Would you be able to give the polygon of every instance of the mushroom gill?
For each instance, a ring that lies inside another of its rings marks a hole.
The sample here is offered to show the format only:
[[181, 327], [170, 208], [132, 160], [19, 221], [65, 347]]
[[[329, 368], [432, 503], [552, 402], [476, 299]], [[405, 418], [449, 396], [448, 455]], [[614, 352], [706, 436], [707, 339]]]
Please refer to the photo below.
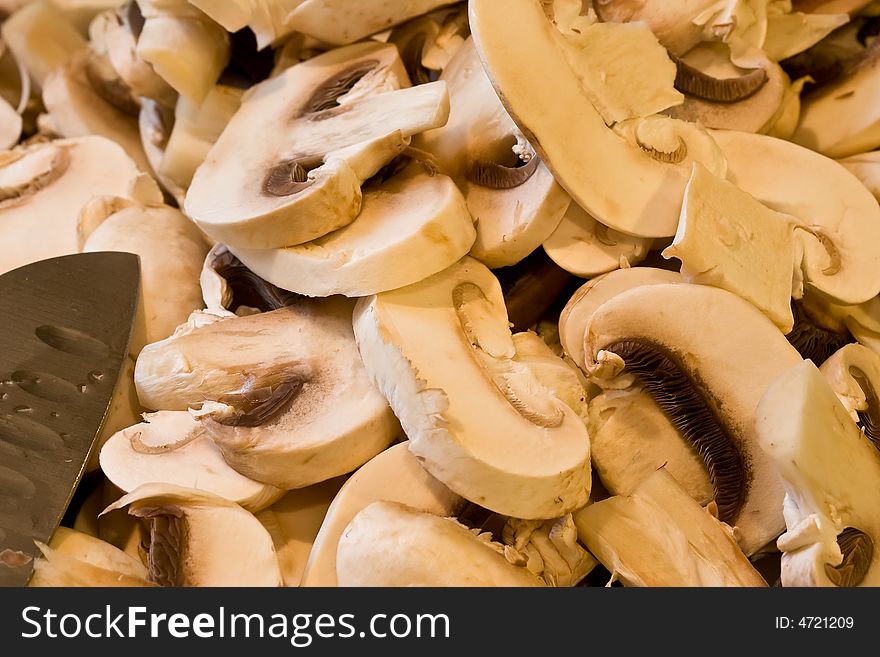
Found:
[[342, 71], [317, 87], [301, 109], [300, 116], [311, 115], [314, 120], [319, 120], [328, 116], [327, 112], [338, 107], [338, 100], [349, 92], [368, 74], [379, 66], [379, 61], [374, 59], [361, 61]]
[[526, 160], [520, 159], [512, 166], [487, 160], [477, 159], [472, 162], [467, 169], [465, 175], [468, 181], [475, 184], [493, 189], [513, 189], [523, 184], [531, 178], [538, 169], [539, 157], [533, 156]]
[[609, 344], [605, 349], [620, 356], [626, 364], [625, 370], [638, 378], [682, 436], [702, 457], [714, 488], [719, 520], [732, 524], [744, 505], [750, 477], [748, 467], [725, 426], [702, 393], [698, 382], [690, 377], [674, 356], [660, 346], [640, 339], [628, 339]]
[[858, 410], [857, 414], [865, 437], [880, 451], [880, 400], [877, 393], [864, 371], [855, 366], [850, 366], [849, 372], [853, 379], [861, 389], [864, 394], [867, 408], [863, 410]]
[[226, 281], [232, 291], [232, 301], [228, 309], [233, 311], [242, 305], [256, 308], [263, 312], [273, 311], [290, 305], [300, 297], [295, 294], [282, 289], [268, 282], [256, 274], [242, 263], [237, 257], [227, 250], [221, 250], [215, 257], [210, 267]]
[[789, 342], [804, 359], [812, 360], [815, 364], [820, 365], [839, 349], [853, 341], [849, 333], [842, 333], [822, 326], [808, 311], [801, 301], [793, 300], [792, 305], [792, 311], [794, 318], [794, 329], [785, 336]]
[[303, 191], [311, 185], [313, 181], [309, 180], [308, 175], [311, 170], [320, 166], [320, 162], [299, 158], [289, 158], [270, 168], [264, 180], [263, 191], [267, 196], [276, 197], [283, 197], [292, 196]]
[[837, 542], [843, 556], [842, 562], [836, 566], [825, 563], [825, 573], [831, 582], [840, 587], [851, 587], [858, 586], [866, 576], [873, 558], [874, 545], [869, 535], [858, 529], [851, 527], [847, 527], [837, 536]]
[[148, 526], [149, 542], [147, 549], [148, 571], [148, 581], [162, 586], [179, 587], [185, 585], [183, 564], [185, 547], [187, 543], [187, 527], [185, 515], [179, 507], [170, 506], [143, 507], [130, 510], [132, 515], [144, 519]]
[[670, 52], [669, 56], [676, 65], [677, 69], [674, 86], [678, 91], [703, 100], [721, 103], [733, 103], [745, 100], [756, 94], [767, 82], [769, 78], [766, 71], [762, 68], [757, 68], [742, 76], [730, 78], [715, 78], [691, 66]]
[[268, 423], [280, 416], [287, 410], [302, 390], [303, 385], [307, 382], [307, 378], [286, 372], [285, 376], [276, 385], [266, 384], [240, 392], [219, 397], [218, 402], [234, 407], [235, 411], [229, 414], [217, 414], [214, 418], [218, 423], [225, 426], [254, 428]]

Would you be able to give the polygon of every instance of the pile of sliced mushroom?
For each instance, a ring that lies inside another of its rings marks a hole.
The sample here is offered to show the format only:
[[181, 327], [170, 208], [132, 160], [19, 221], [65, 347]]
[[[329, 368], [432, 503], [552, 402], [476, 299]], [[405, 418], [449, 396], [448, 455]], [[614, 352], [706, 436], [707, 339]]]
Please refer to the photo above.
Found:
[[0, 1], [0, 180], [0, 273], [44, 258], [85, 251], [124, 250], [141, 256], [143, 293], [136, 332], [74, 523], [41, 547], [33, 586], [871, 586], [880, 583], [880, 133], [880, 13], [875, 2], [708, 0], [262, 0], [255, 2], [197, 0]]

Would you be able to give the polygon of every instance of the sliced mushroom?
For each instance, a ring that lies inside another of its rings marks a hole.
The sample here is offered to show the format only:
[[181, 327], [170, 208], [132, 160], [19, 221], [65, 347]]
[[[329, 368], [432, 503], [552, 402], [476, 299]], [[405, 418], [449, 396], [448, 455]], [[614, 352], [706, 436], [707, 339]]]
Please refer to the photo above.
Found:
[[686, 189], [678, 231], [672, 244], [662, 252], [664, 257], [681, 259], [681, 275], [686, 282], [709, 285], [725, 289], [754, 304], [786, 334], [794, 328], [791, 299], [796, 290], [801, 264], [795, 237], [796, 219], [770, 209], [734, 185], [713, 175], [696, 162], [691, 179]]
[[876, 199], [880, 200], [880, 150], [857, 154], [840, 160], [838, 162], [854, 175], [869, 189]]
[[157, 173], [185, 190], [190, 186], [195, 171], [205, 160], [210, 150], [240, 106], [243, 91], [226, 85], [215, 85], [207, 94], [201, 104], [195, 105], [185, 97], [180, 97], [177, 103], [173, 122]]
[[528, 366], [515, 360], [516, 351], [508, 327], [506, 310], [498, 281], [485, 266], [468, 257], [448, 269], [420, 283], [360, 300], [354, 315], [355, 334], [367, 371], [388, 399], [410, 441], [410, 447], [430, 473], [464, 498], [498, 513], [521, 518], [556, 518], [586, 502], [590, 490], [589, 439], [578, 415], [541, 385]]
[[727, 131], [713, 131], [713, 136], [727, 158], [730, 181], [772, 209], [796, 217], [802, 227], [796, 234], [804, 249], [803, 273], [805, 286], [843, 304], [860, 304], [876, 296], [880, 290], [880, 252], [864, 246], [880, 242], [880, 208], [871, 194], [857, 179], [838, 163], [793, 143], [765, 136]]
[[791, 13], [768, 13], [768, 21], [767, 34], [764, 40], [763, 49], [767, 56], [774, 61], [780, 61], [796, 55], [806, 50], [822, 40], [837, 28], [846, 24], [850, 19], [847, 13], [805, 13], [796, 11]]
[[613, 497], [590, 505], [574, 514], [579, 537], [611, 573], [613, 580], [619, 580], [626, 586], [666, 586], [763, 587], [767, 584], [737, 544], [733, 531], [692, 499], [668, 472], [661, 468], [649, 476], [631, 495]]
[[[407, 78], [394, 46], [368, 42], [328, 52], [293, 67], [253, 88], [194, 176], [185, 201], [186, 211], [212, 238], [238, 248], [276, 248], [309, 242], [352, 222], [361, 209], [361, 184], [399, 154], [406, 146], [411, 135], [444, 123], [448, 113], [448, 98], [443, 81], [408, 89], [397, 89]], [[276, 136], [272, 139], [252, 140], [254, 125]]]
[[101, 540], [61, 526], [53, 534], [49, 545], [38, 544], [43, 556], [36, 559], [33, 574], [28, 585], [32, 587], [143, 587], [152, 585], [147, 581], [147, 569], [136, 559], [108, 543]]
[[109, 480], [126, 494], [147, 483], [163, 483], [202, 490], [217, 495], [240, 505], [251, 512], [256, 512], [271, 505], [284, 494], [282, 490], [252, 480], [241, 475], [227, 465], [220, 451], [205, 434], [203, 428], [187, 411], [161, 411], [144, 416], [145, 421], [115, 433], [100, 450], [100, 462], [102, 470]]
[[403, 4], [389, 3], [384, 0], [360, 0], [355, 6], [346, 0], [304, 0], [288, 15], [286, 24], [289, 29], [301, 32], [333, 45], [346, 45], [354, 42], [442, 6], [452, 4], [453, 0], [413, 0]]
[[165, 484], [145, 484], [118, 500], [103, 512], [107, 513], [127, 507], [130, 515], [141, 519], [149, 529], [149, 541], [147, 549], [148, 580], [161, 586], [268, 587], [281, 586], [282, 577], [271, 537], [255, 517], [234, 503], [206, 492]]
[[564, 351], [578, 367], [585, 370], [584, 334], [594, 312], [606, 301], [624, 291], [643, 285], [683, 282], [679, 273], [650, 267], [625, 268], [599, 276], [582, 285], [571, 297], [561, 312], [559, 322], [559, 338]]
[[134, 0], [51, 0], [81, 33], [87, 34], [91, 23], [99, 14], [122, 7], [128, 3], [135, 4]]
[[841, 158], [874, 149], [880, 146], [880, 116], [875, 109], [878, 105], [877, 89], [880, 78], [880, 42], [875, 41], [858, 57], [849, 63], [841, 75], [808, 93], [803, 99], [799, 125], [791, 139], [796, 143], [834, 158]]
[[542, 250], [537, 250], [516, 265], [493, 270], [501, 285], [511, 329], [516, 332], [532, 330], [542, 321], [553, 317], [554, 311], [573, 282], [572, 276], [553, 262]]
[[345, 529], [357, 514], [372, 503], [381, 500], [400, 503], [417, 510], [439, 516], [451, 516], [461, 509], [464, 501], [426, 471], [410, 451], [408, 443], [404, 442], [390, 447], [368, 461], [351, 476], [341, 488], [330, 505], [310, 553], [300, 585], [308, 587], [334, 587], [339, 585], [336, 568], [338, 543]]
[[877, 393], [880, 388], [880, 354], [860, 344], [850, 344], [843, 347], [821, 364], [820, 370], [837, 396], [839, 400], [849, 412], [853, 420], [858, 423], [864, 436], [880, 451], [880, 398]]
[[[593, 312], [584, 336], [586, 371], [599, 379], [613, 379], [622, 373], [633, 377], [645, 387], [681, 433], [683, 439], [702, 454], [715, 490], [720, 519], [737, 528], [743, 551], [749, 556], [780, 535], [784, 525], [780, 509], [784, 490], [769, 458], [761, 451], [753, 425], [755, 407], [764, 390], [776, 377], [802, 359], [768, 318], [748, 302], [727, 291], [707, 286], [684, 284], [659, 284], [639, 287], [617, 294]], [[692, 313], [698, 307], [700, 321], [694, 321]]]
[[[666, 130], [673, 132], [678, 152], [680, 136], [688, 153], [676, 163], [663, 161], [617, 132], [609, 129], [600, 111], [612, 107], [639, 107], [631, 122], [640, 124], [646, 113], [669, 107], [675, 68], [647, 28], [633, 24], [596, 24], [605, 36], [593, 45], [609, 47], [578, 49], [587, 37], [565, 37], [546, 18], [540, 4], [529, 0], [513, 0], [503, 3], [486, 0], [475, 0], [469, 4], [471, 27], [481, 59], [507, 111], [556, 178], [580, 206], [605, 225], [625, 233], [646, 237], [660, 237], [674, 235], [684, 189], [693, 160], [698, 159], [718, 176], [725, 175], [724, 160], [708, 136], [697, 126], [687, 126], [687, 130], [668, 124]], [[615, 95], [624, 83], [617, 82], [610, 93], [603, 88], [602, 67], [589, 58], [594, 54], [598, 61], [629, 72], [624, 79], [638, 83], [641, 93], [629, 86], [625, 95]], [[599, 88], [588, 93], [581, 79], [588, 69]], [[657, 102], [645, 90], [666, 89], [665, 101]], [[593, 102], [601, 95], [606, 108], [596, 107]], [[570, 116], [580, 117], [572, 123]], [[630, 42], [638, 47], [628, 49]]]
[[543, 586], [544, 582], [522, 565], [517, 566], [508, 561], [501, 546], [497, 549], [456, 521], [421, 512], [395, 502], [376, 501], [360, 511], [346, 528], [339, 541], [336, 565], [340, 586], [499, 586], [530, 587]]
[[706, 44], [689, 51], [680, 62], [675, 87], [687, 94], [683, 104], [671, 108], [664, 113], [675, 118], [698, 123], [707, 127], [753, 132], [766, 132], [780, 111], [791, 82], [781, 67], [765, 56], [751, 59], [749, 69], [738, 67], [730, 61], [730, 50], [722, 44]]
[[231, 310], [237, 315], [249, 315], [278, 309], [296, 302], [298, 295], [281, 289], [258, 276], [248, 268], [222, 244], [216, 244], [206, 257], [200, 278], [203, 297], [208, 313], [221, 316], [228, 316]]
[[792, 312], [795, 320], [793, 330], [785, 336], [798, 351], [804, 359], [810, 359], [819, 366], [829, 357], [845, 345], [853, 341], [853, 336], [847, 325], [848, 309], [853, 307], [835, 306], [815, 294], [807, 294], [800, 300], [792, 301]]
[[302, 0], [266, 0], [258, 4], [244, 0], [190, 0], [191, 4], [197, 7], [232, 34], [248, 26], [256, 37], [258, 48], [262, 50], [288, 35], [293, 29], [286, 24], [287, 15], [304, 1]]
[[570, 198], [539, 159], [508, 115], [483, 70], [473, 40], [469, 38], [449, 63], [440, 78], [448, 83], [450, 98], [450, 117], [444, 126], [417, 136], [415, 144], [436, 156], [441, 170], [454, 178], [464, 193], [469, 210], [476, 223], [477, 237], [470, 254], [491, 268], [513, 265], [535, 250], [555, 229], [570, 204]]
[[308, 487], [287, 492], [283, 497], [268, 508], [256, 513], [257, 518], [272, 536], [284, 580], [284, 585], [288, 587], [299, 587], [312, 549], [330, 506], [346, 480], [346, 477], [338, 477]]
[[0, 243], [17, 245], [16, 249], [4, 249], [0, 258], [0, 273], [43, 259], [78, 252], [77, 215], [81, 206], [94, 195], [126, 196], [142, 202], [153, 203], [161, 201], [161, 194], [153, 181], [140, 172], [119, 146], [102, 137], [85, 137], [80, 139], [62, 140], [21, 148], [0, 154]]
[[183, 204], [185, 195], [185, 189], [167, 177], [157, 173], [161, 167], [165, 149], [173, 124], [173, 111], [160, 105], [148, 98], [141, 98], [141, 108], [138, 115], [138, 124], [142, 147], [155, 177], [164, 190], [173, 197], [180, 208]]
[[46, 0], [35, 0], [24, 5], [0, 25], [0, 34], [20, 65], [24, 67], [36, 88], [40, 89], [48, 75], [62, 65], [70, 58], [87, 47], [87, 42], [67, 18], [53, 3]]
[[550, 258], [565, 270], [579, 277], [590, 278], [616, 269], [638, 265], [647, 255], [653, 240], [623, 234], [598, 222], [575, 203], [571, 203], [560, 223], [554, 231], [543, 243], [544, 250]]
[[229, 62], [230, 48], [229, 36], [225, 30], [186, 0], [137, 0], [144, 21], [137, 39], [136, 56], [153, 66], [155, 72], [177, 92], [194, 103], [199, 104], [218, 80], [221, 73]]
[[351, 297], [365, 296], [415, 283], [452, 265], [470, 250], [475, 234], [472, 219], [461, 193], [451, 179], [444, 175], [426, 173], [417, 162], [385, 182], [369, 186], [364, 192], [362, 210], [352, 223], [312, 242], [276, 250], [231, 248], [241, 261], [264, 279], [284, 289], [311, 296], [326, 296], [341, 294]]
[[17, 144], [21, 136], [23, 124], [21, 116], [4, 98], [0, 97], [0, 150], [10, 149]]
[[44, 82], [43, 100], [52, 118], [53, 124], [62, 136], [69, 138], [81, 137], [93, 134], [103, 136], [119, 144], [143, 171], [149, 171], [149, 163], [143, 150], [136, 117], [125, 112], [109, 102], [92, 85], [92, 81], [85, 72], [90, 56], [89, 51], [85, 50], [72, 55], [63, 65], [47, 76]]
[[388, 40], [397, 45], [411, 81], [416, 85], [436, 80], [452, 59], [465, 43], [469, 33], [466, 6], [458, 5], [439, 9], [401, 24], [392, 30]]
[[193, 320], [170, 338], [146, 347], [138, 359], [135, 378], [141, 400], [146, 407], [179, 410], [202, 406], [195, 413], [232, 468], [249, 477], [285, 489], [304, 487], [351, 471], [385, 448], [400, 432], [386, 401], [371, 384], [363, 368], [351, 330], [352, 302], [339, 297], [318, 300], [298, 299], [280, 310], [242, 317], [216, 318], [200, 327]]
[[757, 408], [756, 423], [762, 446], [773, 460], [785, 483], [785, 516], [787, 531], [776, 542], [782, 553], [782, 586], [876, 586], [880, 580], [876, 542], [880, 536], [880, 520], [873, 494], [880, 479], [880, 455], [876, 446], [859, 429], [815, 365], [808, 360], [780, 375], [764, 394]]

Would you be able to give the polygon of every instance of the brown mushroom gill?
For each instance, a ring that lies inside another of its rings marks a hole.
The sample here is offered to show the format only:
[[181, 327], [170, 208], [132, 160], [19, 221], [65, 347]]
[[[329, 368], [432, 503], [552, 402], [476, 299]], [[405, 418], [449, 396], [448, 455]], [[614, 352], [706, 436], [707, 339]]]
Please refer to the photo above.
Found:
[[473, 161], [466, 170], [465, 175], [468, 181], [480, 186], [498, 190], [503, 189], [512, 189], [520, 186], [529, 180], [537, 170], [539, 159], [533, 155], [528, 161], [518, 159], [517, 163], [512, 166], [508, 166], [504, 164], [480, 159]]
[[263, 312], [273, 311], [291, 305], [302, 297], [277, 287], [260, 277], [244, 265], [238, 258], [228, 251], [224, 251], [215, 257], [210, 267], [220, 276], [225, 279], [233, 293], [232, 302], [228, 309], [233, 311], [240, 306], [246, 306], [256, 308]]
[[766, 71], [762, 68], [755, 69], [742, 76], [730, 78], [715, 78], [689, 65], [670, 52], [669, 56], [676, 65], [677, 69], [674, 85], [677, 90], [690, 96], [704, 100], [720, 103], [733, 103], [745, 100], [756, 94], [769, 81]]
[[125, 81], [121, 79], [112, 67], [107, 58], [93, 54], [86, 61], [84, 68], [86, 80], [99, 97], [125, 114], [131, 116], [137, 116], [140, 110], [140, 105], [136, 101], [131, 88]]
[[[18, 204], [27, 198], [46, 188], [64, 175], [70, 165], [70, 156], [67, 148], [61, 147], [56, 150], [51, 162], [48, 167], [28, 180], [5, 185], [2, 176], [0, 176], [0, 208], [10, 207]], [[10, 165], [29, 157], [39, 157], [39, 153], [35, 151], [24, 155], [19, 159], [13, 160], [6, 164]], [[2, 171], [3, 164], [0, 164], [0, 171]]]
[[728, 429], [709, 403], [697, 380], [684, 370], [677, 358], [661, 346], [639, 339], [626, 339], [607, 345], [604, 349], [621, 357], [626, 364], [625, 371], [636, 376], [683, 438], [701, 455], [714, 489], [719, 519], [731, 525], [744, 505], [750, 478], [747, 466]]
[[424, 84], [435, 81], [439, 76], [434, 72], [426, 68], [422, 63], [423, 54], [427, 38], [425, 33], [418, 33], [410, 39], [406, 46], [402, 49], [401, 57], [407, 72], [413, 85], [417, 85]]
[[857, 411], [858, 417], [865, 436], [880, 451], [880, 400], [875, 389], [864, 372], [857, 367], [852, 366], [848, 369], [850, 374], [862, 391], [865, 396], [867, 409]]
[[809, 314], [800, 301], [792, 301], [792, 311], [794, 318], [794, 328], [786, 336], [789, 342], [804, 359], [812, 360], [818, 367], [829, 357], [845, 345], [854, 342], [848, 333], [844, 334], [820, 326]]
[[126, 12], [126, 17], [130, 31], [134, 38], [137, 39], [140, 35], [145, 24], [145, 19], [136, 0], [131, 0], [127, 3]]
[[350, 92], [364, 77], [379, 66], [379, 60], [372, 59], [359, 62], [342, 71], [318, 86], [303, 107], [299, 115], [310, 115], [315, 120], [320, 120], [329, 116], [328, 112], [339, 107], [338, 99]]
[[837, 541], [843, 556], [842, 562], [836, 567], [825, 563], [825, 572], [828, 578], [838, 587], [850, 587], [857, 586], [866, 576], [873, 559], [873, 541], [865, 532], [848, 526], [837, 536]]
[[308, 175], [310, 171], [320, 166], [321, 162], [316, 158], [290, 158], [274, 166], [268, 171], [263, 184], [263, 191], [267, 196], [276, 197], [287, 197], [300, 193], [312, 185], [314, 181], [309, 179]]
[[637, 137], [636, 142], [641, 149], [651, 157], [658, 161], [670, 164], [679, 164], [686, 158], [688, 150], [687, 145], [683, 138], [679, 137], [679, 144], [675, 151], [670, 152], [655, 148], [644, 143]]
[[131, 514], [144, 519], [148, 527], [148, 581], [166, 587], [177, 587], [185, 585], [182, 565], [184, 560], [188, 529], [184, 513], [179, 507], [171, 506], [147, 507], [131, 510]]
[[307, 381], [302, 376], [295, 374], [285, 374], [285, 377], [276, 384], [262, 385], [242, 392], [229, 394], [219, 397], [217, 401], [233, 407], [235, 411], [230, 415], [214, 417], [215, 421], [224, 426], [250, 428], [258, 427], [266, 424], [284, 413], [299, 395], [303, 386]]

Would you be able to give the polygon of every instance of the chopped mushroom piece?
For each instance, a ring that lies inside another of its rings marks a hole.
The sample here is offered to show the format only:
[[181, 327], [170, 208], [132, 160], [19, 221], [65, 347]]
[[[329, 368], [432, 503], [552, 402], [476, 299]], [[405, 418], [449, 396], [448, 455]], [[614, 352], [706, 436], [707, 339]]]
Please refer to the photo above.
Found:
[[302, 0], [189, 0], [191, 4], [198, 8], [228, 31], [234, 33], [246, 27], [250, 28], [256, 37], [258, 48], [262, 50], [288, 35], [294, 29], [287, 24], [287, 15], [304, 1]]
[[590, 505], [574, 514], [579, 537], [611, 573], [613, 580], [619, 580], [626, 586], [703, 586], [726, 587], [730, 586], [763, 587], [767, 585], [738, 546], [731, 529], [690, 498], [671, 475], [661, 468], [651, 475], [630, 495], [613, 497]]
[[584, 336], [586, 368], [599, 384], [604, 379], [612, 380], [612, 387], [621, 387], [613, 380], [620, 375], [640, 382], [651, 394], [682, 435], [682, 439], [701, 453], [713, 484], [720, 519], [737, 528], [740, 546], [750, 556], [782, 533], [782, 484], [774, 467], [759, 445], [754, 427], [755, 406], [766, 388], [782, 373], [802, 359], [771, 321], [751, 304], [729, 292], [717, 288], [688, 284], [660, 284], [638, 287], [618, 294], [601, 305], [591, 316]]
[[21, 136], [23, 123], [21, 116], [4, 98], [0, 97], [0, 150], [10, 149], [17, 144]]
[[584, 425], [575, 412], [551, 394], [524, 363], [517, 361], [500, 286], [493, 273], [469, 256], [443, 272], [414, 285], [362, 299], [356, 308], [354, 322], [356, 339], [367, 370], [389, 401], [410, 441], [410, 448], [430, 473], [454, 491], [473, 502], [498, 513], [527, 519], [558, 517], [586, 503], [590, 487], [589, 440]]
[[858, 427], [814, 364], [805, 361], [780, 375], [766, 391], [759, 403], [756, 416], [761, 445], [772, 458], [785, 483], [785, 516], [787, 531], [776, 542], [782, 553], [782, 586], [876, 586], [880, 581], [880, 571], [875, 543], [880, 535], [880, 520], [874, 495], [880, 480], [880, 454], [877, 447]]
[[162, 586], [253, 587], [276, 587], [282, 585], [282, 577], [271, 537], [255, 517], [235, 503], [202, 491], [165, 484], [146, 484], [121, 498], [105, 510], [104, 514], [127, 507], [129, 514], [142, 520], [149, 530], [149, 541], [147, 547], [148, 581]]

